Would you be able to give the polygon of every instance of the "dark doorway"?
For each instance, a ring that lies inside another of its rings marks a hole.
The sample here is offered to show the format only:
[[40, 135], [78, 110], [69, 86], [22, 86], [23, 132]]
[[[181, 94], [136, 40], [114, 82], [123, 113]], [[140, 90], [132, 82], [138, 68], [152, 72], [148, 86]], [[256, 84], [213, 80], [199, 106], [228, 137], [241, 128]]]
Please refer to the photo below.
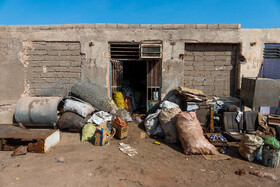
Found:
[[124, 97], [128, 97], [132, 96], [133, 100], [132, 99], [134, 112], [145, 113], [146, 111], [146, 98], [147, 92], [146, 94], [147, 88], [147, 80], [146, 65], [146, 61], [123, 61], [123, 81], [122, 86]]

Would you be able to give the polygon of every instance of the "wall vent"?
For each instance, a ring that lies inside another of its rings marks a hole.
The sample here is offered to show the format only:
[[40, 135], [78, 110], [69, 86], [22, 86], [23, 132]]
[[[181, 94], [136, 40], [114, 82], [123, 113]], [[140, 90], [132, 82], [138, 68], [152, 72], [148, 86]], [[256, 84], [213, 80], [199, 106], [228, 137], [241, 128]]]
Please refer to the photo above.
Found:
[[141, 44], [141, 59], [146, 59], [157, 58], [157, 59], [162, 57], [162, 44]]
[[110, 45], [110, 49], [111, 59], [114, 60], [139, 60], [139, 53], [140, 55], [139, 48], [139, 43], [111, 43]]
[[263, 55], [264, 55], [264, 59], [280, 59], [280, 44], [265, 44]]

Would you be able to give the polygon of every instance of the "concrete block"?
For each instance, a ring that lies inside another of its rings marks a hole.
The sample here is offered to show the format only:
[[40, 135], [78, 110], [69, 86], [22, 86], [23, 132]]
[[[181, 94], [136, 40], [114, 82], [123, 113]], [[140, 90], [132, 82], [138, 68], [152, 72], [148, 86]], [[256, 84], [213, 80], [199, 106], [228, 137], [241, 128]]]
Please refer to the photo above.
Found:
[[186, 61], [193, 61], [194, 60], [194, 56], [185, 56], [184, 59]]
[[194, 66], [194, 70], [197, 71], [201, 71], [205, 70], [204, 67], [205, 66]]
[[27, 50], [26, 54], [29, 55], [46, 55], [47, 53], [47, 51], [45, 50]]
[[58, 42], [48, 42], [46, 45], [45, 49], [48, 50], [68, 50], [68, 46], [67, 43], [61, 42], [62, 43]]
[[165, 30], [170, 30], [174, 29], [174, 24], [162, 24], [162, 29]]
[[197, 24], [197, 29], [207, 29], [207, 24]]
[[79, 72], [77, 73], [81, 72], [81, 68], [79, 67], [69, 67], [69, 71], [72, 72]]
[[229, 28], [232, 29], [240, 29], [241, 28], [241, 24], [229, 24]]
[[226, 61], [227, 57], [225, 56], [215, 56], [215, 61]]
[[54, 78], [44, 78], [41, 80], [43, 80], [47, 83], [51, 83], [56, 81], [56, 79]]
[[185, 29], [196, 29], [197, 28], [197, 24], [185, 24]]
[[214, 84], [214, 85], [221, 86], [225, 86], [224, 82], [226, 81], [222, 79], [215, 79]]
[[77, 66], [81, 66], [81, 61], [71, 62], [73, 61], [69, 62], [72, 64], [70, 65], [76, 67]]
[[95, 26], [96, 29], [105, 29], [106, 27], [106, 23], [96, 23]]
[[41, 65], [48, 66], [59, 66], [60, 64], [60, 62], [58, 61], [43, 61], [42, 60]]
[[32, 56], [28, 56], [27, 60], [30, 61], [44, 61], [45, 60], [45, 56], [33, 55]]
[[106, 28], [109, 29], [117, 29], [117, 25], [119, 24], [110, 23], [106, 23]]
[[204, 57], [202, 56], [195, 56], [195, 61], [199, 61], [202, 62], [204, 61]]
[[57, 82], [62, 83], [70, 83], [70, 79], [68, 78], [59, 78], [58, 77]]
[[66, 72], [70, 70], [66, 67], [56, 67], [54, 68], [56, 72]]
[[[185, 51], [184, 55], [187, 56], [193, 56], [195, 54], [193, 52]], [[185, 59], [185, 58], [184, 57], [184, 59]]]
[[62, 77], [67, 78], [80, 78], [80, 75], [82, 74], [78, 73], [66, 73], [62, 75]]
[[203, 83], [203, 85], [207, 85], [210, 86], [214, 85], [214, 79], [209, 78], [205, 79], [205, 81]]
[[56, 77], [56, 74], [52, 72], [45, 72], [47, 73], [41, 72], [41, 74], [40, 74], [42, 78], [51, 78]]
[[150, 24], [141, 24], [139, 25], [140, 29], [152, 29], [152, 25]]
[[230, 28], [229, 24], [219, 24], [219, 29], [229, 29]]
[[81, 61], [81, 56], [67, 56], [68, 61]]
[[175, 29], [185, 29], [185, 25], [183, 24], [174, 24], [173, 27]]
[[67, 61], [68, 60], [68, 56], [46, 56], [44, 57], [46, 61]]
[[130, 29], [139, 29], [140, 28], [139, 24], [129, 24], [128, 27]]
[[129, 28], [129, 24], [117, 24], [117, 28], [120, 29], [128, 29]]
[[209, 29], [218, 29], [219, 27], [219, 25], [217, 24], [208, 24], [207, 27]]
[[81, 47], [80, 43], [74, 43], [76, 44], [72, 43], [68, 45], [69, 50], [73, 51], [76, 50], [80, 52], [81, 51]]
[[152, 24], [151, 27], [151, 29], [155, 30], [159, 30], [163, 28], [162, 25], [163, 24]]
[[215, 61], [215, 56], [204, 56], [204, 60], [208, 62], [212, 62]]
[[70, 66], [70, 62], [66, 61], [61, 61], [59, 62], [60, 66], [66, 66], [66, 67]]

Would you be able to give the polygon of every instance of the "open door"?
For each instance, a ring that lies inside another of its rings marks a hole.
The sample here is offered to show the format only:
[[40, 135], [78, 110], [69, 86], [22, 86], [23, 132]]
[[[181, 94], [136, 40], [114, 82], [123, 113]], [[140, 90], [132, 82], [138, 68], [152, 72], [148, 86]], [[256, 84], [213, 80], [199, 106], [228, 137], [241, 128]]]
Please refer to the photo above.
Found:
[[161, 99], [161, 61], [159, 60], [148, 60], [147, 63], [147, 95], [146, 99], [147, 105], [146, 103], [147, 108], [146, 111], [150, 110], [150, 109], [158, 103]]

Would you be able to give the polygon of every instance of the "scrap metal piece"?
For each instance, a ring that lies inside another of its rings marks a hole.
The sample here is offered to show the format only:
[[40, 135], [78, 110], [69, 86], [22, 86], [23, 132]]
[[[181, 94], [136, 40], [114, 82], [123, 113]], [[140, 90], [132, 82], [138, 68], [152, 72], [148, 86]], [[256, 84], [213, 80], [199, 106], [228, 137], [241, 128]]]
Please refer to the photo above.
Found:
[[52, 126], [57, 122], [58, 118], [57, 112], [58, 110], [58, 106], [62, 99], [62, 97], [23, 97], [17, 102], [15, 110], [15, 114], [14, 114], [16, 122], [21, 123], [25, 126]]
[[16, 150], [19, 146], [28, 146], [27, 149], [28, 151], [37, 152], [43, 153], [47, 151], [52, 147], [57, 144], [60, 140], [60, 135], [59, 130], [36, 129], [27, 129], [21, 128], [17, 126], [9, 124], [3, 124], [5, 125], [0, 125], [0, 150], [8, 151], [12, 151]]

